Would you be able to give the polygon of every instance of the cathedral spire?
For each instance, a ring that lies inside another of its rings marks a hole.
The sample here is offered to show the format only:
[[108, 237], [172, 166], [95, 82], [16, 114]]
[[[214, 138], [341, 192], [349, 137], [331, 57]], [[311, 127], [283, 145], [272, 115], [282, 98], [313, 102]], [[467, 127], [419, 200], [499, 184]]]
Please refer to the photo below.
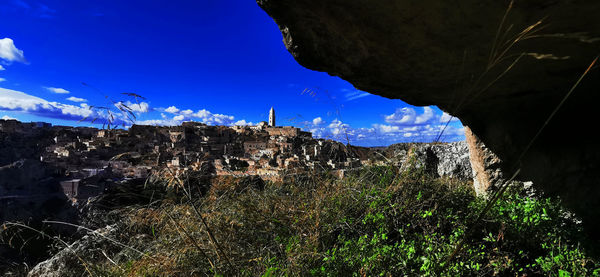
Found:
[[275, 115], [275, 111], [273, 107], [271, 107], [269, 114], [269, 124], [267, 124], [271, 127], [275, 127], [276, 125]]

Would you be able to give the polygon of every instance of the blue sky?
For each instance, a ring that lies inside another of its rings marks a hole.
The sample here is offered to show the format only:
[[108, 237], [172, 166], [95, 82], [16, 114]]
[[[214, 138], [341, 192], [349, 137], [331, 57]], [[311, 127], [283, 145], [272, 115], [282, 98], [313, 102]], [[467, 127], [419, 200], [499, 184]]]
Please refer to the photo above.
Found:
[[[347, 136], [352, 144], [369, 146], [405, 142], [434, 140], [448, 117], [435, 107], [413, 107], [399, 100], [392, 100], [355, 90], [351, 84], [325, 73], [308, 70], [298, 65], [283, 45], [281, 34], [272, 19], [252, 0], [152, 1], [100, 1], [0, 0], [0, 118], [14, 118], [24, 121], [44, 121], [62, 125], [103, 127], [100, 119], [91, 124], [91, 118], [105, 117], [106, 113], [88, 106], [114, 106], [110, 100], [128, 105], [136, 115], [138, 124], [169, 125], [191, 120], [220, 125], [251, 124], [266, 120], [271, 106], [275, 108], [279, 125], [293, 125], [314, 132], [315, 136], [345, 141]], [[460, 122], [454, 119], [444, 133], [444, 140], [452, 141], [464, 139]], [[135, 93], [146, 98], [136, 100], [121, 93]]]

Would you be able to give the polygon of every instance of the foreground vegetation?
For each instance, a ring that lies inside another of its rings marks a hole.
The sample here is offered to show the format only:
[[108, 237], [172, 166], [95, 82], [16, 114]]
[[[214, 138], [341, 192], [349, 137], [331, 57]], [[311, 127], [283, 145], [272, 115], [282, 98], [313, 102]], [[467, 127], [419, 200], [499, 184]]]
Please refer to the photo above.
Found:
[[[171, 192], [149, 205], [129, 206], [120, 210], [124, 226], [120, 239], [145, 255], [123, 248], [120, 262], [98, 262], [87, 265], [89, 274], [123, 276], [235, 275], [257, 276], [300, 275], [333, 276], [376, 276], [428, 275], [433, 276], [494, 275], [599, 276], [599, 263], [582, 250], [583, 237], [579, 226], [561, 207], [557, 201], [527, 197], [523, 188], [512, 188], [480, 223], [475, 220], [485, 203], [484, 199], [476, 197], [468, 184], [448, 179], [433, 179], [416, 167], [405, 172], [389, 167], [365, 169], [341, 181], [323, 176], [295, 179], [281, 183], [267, 183], [251, 178], [214, 178], [210, 187], [205, 187], [204, 195], [189, 203], [184, 195]], [[447, 260], [463, 237], [466, 243], [453, 260]], [[190, 192], [196, 184], [184, 183], [171, 189]], [[166, 185], [155, 179], [154, 186]]]
[[[98, 225], [111, 224], [116, 232], [113, 239], [123, 244], [98, 243], [86, 250], [72, 254], [70, 274], [100, 276], [232, 276], [279, 276], [283, 275], [302, 276], [491, 276], [599, 276], [600, 270], [598, 260], [591, 257], [582, 247], [586, 243], [579, 226], [561, 207], [559, 202], [542, 198], [528, 197], [524, 189], [514, 185], [481, 222], [475, 222], [486, 201], [474, 195], [470, 184], [449, 179], [430, 178], [418, 165], [402, 172], [392, 167], [366, 168], [341, 180], [323, 175], [293, 178], [281, 183], [266, 183], [257, 178], [218, 178], [210, 180], [190, 176], [181, 180], [159, 176], [143, 186], [144, 204], [131, 202], [109, 211]], [[447, 260], [463, 238], [465, 244], [452, 260]], [[109, 197], [131, 199], [131, 194], [117, 193]]]

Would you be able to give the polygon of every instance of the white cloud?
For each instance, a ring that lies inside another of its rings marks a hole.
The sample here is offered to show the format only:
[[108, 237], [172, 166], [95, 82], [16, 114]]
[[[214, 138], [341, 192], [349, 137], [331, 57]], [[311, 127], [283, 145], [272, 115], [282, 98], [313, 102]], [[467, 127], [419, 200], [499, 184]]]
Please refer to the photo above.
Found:
[[2, 59], [10, 63], [11, 62], [20, 62], [25, 63], [27, 62], [24, 56], [24, 55], [23, 51], [17, 48], [14, 43], [12, 39], [8, 38], [3, 38], [5, 39], [0, 39], [0, 59]]
[[210, 117], [210, 116], [212, 113], [205, 109], [203, 109], [191, 115], [194, 117], [201, 118], [205, 118]]
[[39, 108], [44, 108], [48, 109], [52, 108], [49, 102], [43, 99], [26, 94], [22, 92], [1, 88], [0, 89], [0, 109], [9, 110], [35, 110]]
[[417, 112], [414, 108], [408, 107], [398, 109], [392, 114], [385, 116], [385, 122], [389, 124], [396, 125], [410, 125], [425, 125], [434, 122], [438, 121], [440, 116], [434, 112], [433, 108], [429, 107], [423, 107], [423, 113], [419, 114]]
[[174, 114], [179, 112], [180, 110], [174, 106], [171, 106], [164, 110], [165, 112]]
[[328, 128], [330, 133], [334, 136], [337, 136], [342, 134], [346, 134], [349, 126], [346, 124], [337, 119], [335, 119], [326, 127]]
[[[161, 114], [162, 119], [141, 121], [137, 123], [143, 122], [152, 125], [177, 125], [177, 122], [184, 121], [193, 121], [195, 120], [210, 125], [222, 125], [226, 126], [243, 125], [250, 125], [254, 124], [245, 120], [235, 120], [235, 117], [230, 115], [220, 114], [213, 113], [205, 109], [199, 110], [196, 112], [190, 109], [183, 110], [174, 106], [170, 106], [167, 108], [161, 108], [157, 110], [165, 112]], [[164, 113], [169, 113], [175, 115], [172, 119], [168, 119]]]
[[59, 94], [66, 94], [70, 93], [69, 91], [62, 88], [48, 87], [44, 87], [48, 90], [54, 93]]
[[414, 126], [412, 127], [406, 127], [402, 128], [402, 131], [407, 132], [413, 132], [418, 131], [419, 127], [420, 126]]
[[16, 120], [16, 118], [11, 117], [7, 115], [5, 115], [1, 118], [0, 119], [7, 120]]
[[0, 71], [4, 71], [5, 69], [1, 64], [0, 67]]
[[423, 124], [429, 122], [432, 118], [433, 120], [434, 114], [433, 109], [430, 107], [423, 107], [424, 111], [423, 114], [416, 116], [414, 124]]
[[6, 81], [6, 79], [0, 77], [0, 82], [2, 82]]
[[385, 120], [387, 123], [400, 125], [413, 123], [415, 118], [416, 118], [416, 113], [414, 109], [405, 107], [405, 108], [398, 109], [392, 114], [385, 117]]
[[245, 120], [240, 120], [236, 121], [233, 125], [238, 126], [252, 126], [257, 125], [252, 122], [248, 122]]
[[313, 125], [319, 125], [323, 123], [323, 119], [321, 117], [316, 117], [318, 118], [314, 118], [312, 121]]
[[73, 97], [74, 96], [67, 98], [66, 99], [66, 100], [74, 102], [87, 102], [87, 100], [83, 98]]
[[213, 125], [232, 125], [234, 122], [234, 116], [227, 115], [221, 114], [214, 114], [209, 111], [205, 109], [202, 109], [190, 115], [192, 117], [201, 119], [201, 122], [206, 124]]
[[145, 102], [133, 103], [129, 101], [128, 100], [125, 104], [134, 112], [143, 113], [145, 113], [149, 111], [149, 104]]
[[387, 125], [381, 124], [374, 124], [373, 126], [376, 131], [383, 133], [395, 133], [400, 132], [400, 127], [396, 126]]
[[[90, 121], [96, 118], [107, 119], [108, 117], [104, 112], [90, 109], [88, 105], [83, 103], [79, 106], [72, 105], [55, 102], [50, 102], [44, 99], [27, 94], [23, 92], [2, 88], [0, 88], [0, 110], [19, 111], [28, 113], [44, 117], [67, 120], [71, 120], [78, 121], [86, 118], [86, 121]], [[113, 124], [121, 124], [125, 122], [117, 117], [113, 122]]]
[[161, 115], [162, 119], [152, 119], [148, 120], [136, 121], [136, 124], [141, 125], [162, 126], [176, 126], [181, 125], [184, 120], [186, 119], [184, 115], [177, 115], [170, 119], [164, 114], [161, 113]]

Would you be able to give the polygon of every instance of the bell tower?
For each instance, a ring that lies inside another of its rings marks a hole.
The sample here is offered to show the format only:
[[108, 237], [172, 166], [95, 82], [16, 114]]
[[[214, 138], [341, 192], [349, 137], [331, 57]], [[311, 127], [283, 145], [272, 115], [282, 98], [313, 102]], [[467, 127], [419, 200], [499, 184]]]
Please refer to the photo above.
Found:
[[276, 125], [275, 111], [272, 106], [269, 113], [269, 124], [267, 124], [271, 127], [275, 127]]

